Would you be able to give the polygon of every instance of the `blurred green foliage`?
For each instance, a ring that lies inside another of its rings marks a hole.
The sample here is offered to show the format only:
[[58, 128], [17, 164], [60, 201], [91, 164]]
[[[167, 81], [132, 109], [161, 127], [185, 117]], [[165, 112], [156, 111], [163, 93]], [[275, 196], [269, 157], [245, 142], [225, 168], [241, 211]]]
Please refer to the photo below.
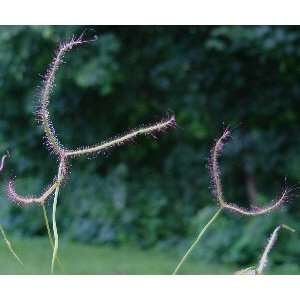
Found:
[[[144, 247], [158, 244], [164, 247], [178, 247], [179, 251], [184, 251], [189, 241], [213, 213], [214, 202], [209, 189], [210, 182], [206, 166], [213, 140], [220, 136], [225, 125], [235, 127], [233, 139], [225, 149], [222, 164], [223, 180], [226, 197], [237, 204], [244, 206], [266, 204], [279, 193], [287, 176], [289, 185], [295, 186], [299, 183], [300, 149], [299, 131], [300, 125], [300, 28], [285, 26], [213, 26], [169, 27], [153, 26], [129, 27], [109, 26], [93, 27], [81, 26], [7, 27], [1, 26], [0, 34], [0, 154], [9, 149], [11, 155], [6, 171], [0, 176], [3, 187], [8, 176], [17, 176], [17, 190], [21, 193], [38, 193], [54, 176], [57, 166], [56, 158], [49, 155], [42, 142], [42, 130], [37, 125], [35, 115], [39, 86], [57, 43], [85, 30], [87, 37], [99, 36], [97, 40], [69, 54], [59, 72], [50, 109], [59, 138], [67, 148], [96, 143], [140, 124], [158, 120], [167, 113], [175, 112], [179, 128], [160, 135], [158, 140], [150, 138], [138, 138], [135, 143], [118, 148], [92, 160], [82, 158], [73, 162], [70, 177], [60, 196], [58, 212], [59, 229], [70, 238], [87, 242], [108, 243], [136, 243]], [[209, 233], [196, 254], [204, 260], [224, 261], [247, 264], [255, 262], [269, 235], [276, 226], [283, 222], [300, 230], [299, 213], [300, 204], [297, 198], [273, 215], [254, 218], [243, 218], [226, 213]], [[7, 201], [2, 192], [0, 207], [1, 224], [20, 235], [46, 235], [41, 210], [36, 206], [21, 208]], [[300, 242], [297, 234], [281, 233], [273, 260], [279, 263], [292, 263], [300, 258]]]

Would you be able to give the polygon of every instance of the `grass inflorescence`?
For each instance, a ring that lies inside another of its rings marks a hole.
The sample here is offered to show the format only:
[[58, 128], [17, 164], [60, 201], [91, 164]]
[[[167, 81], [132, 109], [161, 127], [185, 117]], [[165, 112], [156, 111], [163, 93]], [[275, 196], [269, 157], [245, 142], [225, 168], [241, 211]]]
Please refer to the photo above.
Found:
[[209, 164], [209, 168], [212, 184], [212, 191], [215, 198], [219, 207], [217, 211], [213, 216], [203, 228], [198, 235], [195, 240], [186, 252], [174, 270], [173, 275], [177, 274], [182, 265], [192, 252], [210, 225], [212, 225], [223, 210], [227, 210], [241, 215], [252, 216], [256, 216], [266, 214], [278, 208], [282, 205], [287, 201], [288, 197], [292, 190], [287, 188], [285, 188], [283, 192], [279, 198], [268, 205], [263, 207], [257, 207], [248, 209], [240, 207], [232, 203], [226, 201], [224, 196], [221, 178], [221, 173], [219, 165], [219, 159], [223, 151], [225, 144], [230, 140], [231, 134], [229, 128], [226, 128], [222, 135], [215, 143], [212, 149]]
[[[68, 175], [71, 164], [71, 160], [76, 159], [81, 156], [95, 156], [113, 148], [126, 144], [134, 140], [139, 136], [151, 136], [155, 137], [157, 133], [163, 132], [168, 129], [176, 126], [175, 116], [171, 115], [147, 126], [140, 126], [125, 133], [99, 142], [93, 145], [84, 145], [71, 149], [65, 146], [58, 138], [49, 111], [50, 99], [55, 83], [56, 75], [63, 62], [65, 55], [74, 48], [90, 42], [92, 40], [84, 40], [83, 34], [77, 37], [73, 36], [70, 40], [60, 44], [55, 52], [54, 58], [50, 63], [43, 79], [38, 99], [38, 108], [36, 112], [36, 116], [43, 130], [45, 143], [49, 153], [55, 156], [57, 165], [57, 174], [40, 194], [36, 196], [25, 196], [15, 190], [14, 180], [10, 179], [7, 186], [7, 195], [12, 201], [22, 205], [37, 204], [41, 206], [49, 240], [52, 249], [51, 272], [54, 272], [56, 261], [62, 268], [62, 264], [58, 256], [59, 241], [59, 237], [56, 219], [56, 213], [60, 190]], [[213, 196], [216, 200], [218, 207], [217, 211], [201, 230], [192, 244], [181, 259], [174, 270], [173, 275], [177, 274], [186, 260], [190, 255], [210, 226], [216, 221], [218, 217], [224, 210], [236, 213], [245, 216], [255, 216], [267, 214], [282, 206], [290, 196], [292, 189], [285, 188], [279, 197], [266, 206], [250, 208], [249, 209], [240, 207], [232, 202], [226, 200], [223, 189], [219, 161], [226, 143], [231, 139], [231, 130], [227, 127], [220, 138], [216, 140], [211, 150], [209, 162], [209, 171], [211, 179]], [[240, 271], [240, 274], [249, 273], [262, 274], [267, 264], [269, 254], [277, 239], [278, 233], [281, 228], [293, 230], [285, 225], [280, 225], [275, 228], [264, 250], [257, 267], [250, 267], [244, 270]], [[4, 231], [3, 227], [0, 224], [0, 231], [4, 239], [9, 250], [18, 262], [23, 265], [23, 263], [14, 250]], [[49, 223], [45, 203], [53, 195], [52, 214], [52, 233]], [[4, 168], [8, 155], [2, 155], [0, 162], [0, 173]]]
[[[80, 156], [85, 156], [98, 154], [104, 151], [127, 143], [133, 140], [138, 136], [143, 135], [150, 135], [154, 136], [155, 134], [176, 126], [175, 116], [172, 115], [160, 121], [148, 126], [141, 126], [136, 129], [131, 130], [125, 134], [91, 146], [81, 146], [75, 149], [67, 149], [57, 138], [54, 127], [52, 123], [48, 108], [50, 103], [50, 98], [54, 85], [56, 74], [61, 64], [66, 53], [76, 47], [91, 41], [83, 40], [83, 34], [59, 45], [54, 57], [47, 70], [40, 93], [38, 109], [36, 115], [43, 129], [47, 147], [57, 158], [58, 162], [58, 170], [57, 175], [40, 196], [31, 197], [24, 196], [16, 192], [14, 186], [14, 181], [10, 179], [7, 189], [9, 198], [13, 201], [24, 205], [33, 203], [37, 203], [43, 205], [50, 196], [54, 194], [52, 210], [52, 229], [54, 238], [53, 245], [53, 253], [51, 267], [51, 271], [53, 272], [58, 249], [58, 232], [56, 222], [56, 211], [61, 184], [65, 179], [68, 173], [68, 164], [69, 160], [74, 159]], [[51, 241], [50, 236], [48, 232], [50, 243]]]

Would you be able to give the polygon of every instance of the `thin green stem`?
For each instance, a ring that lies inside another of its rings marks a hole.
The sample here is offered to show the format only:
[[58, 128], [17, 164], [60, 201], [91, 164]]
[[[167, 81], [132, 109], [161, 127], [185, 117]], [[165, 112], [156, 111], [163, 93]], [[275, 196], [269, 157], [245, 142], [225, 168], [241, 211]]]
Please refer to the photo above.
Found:
[[[44, 203], [41, 204], [42, 207], [43, 215], [45, 223], [47, 230], [49, 241], [53, 251], [54, 248], [54, 243], [51, 232], [49, 224], [49, 222], [46, 209]], [[57, 256], [56, 258], [58, 263], [60, 266], [62, 270], [63, 268], [63, 266], [58, 255]]]
[[176, 275], [178, 271], [184, 262], [186, 260], [202, 237], [208, 228], [216, 219], [222, 210], [223, 209], [222, 207], [218, 209], [218, 210], [209, 221], [203, 228], [193, 243], [182, 258], [172, 274], [172, 275]]
[[43, 211], [43, 215], [45, 223], [47, 230], [49, 240], [50, 244], [52, 247], [53, 249], [54, 247], [54, 243], [50, 229], [48, 218], [46, 210], [44, 203], [42, 203], [41, 206]]
[[287, 230], [293, 232], [291, 233], [295, 233], [297, 231], [295, 229], [287, 225], [283, 224], [282, 223], [281, 227]]
[[12, 247], [12, 246], [6, 235], [4, 230], [1, 224], [0, 225], [0, 230], [5, 242], [7, 245], [7, 246], [12, 254], [21, 265], [24, 266], [24, 265], [22, 261], [18, 256]]
[[58, 234], [56, 220], [56, 210], [58, 197], [61, 180], [62, 174], [63, 162], [61, 161], [59, 165], [57, 180], [58, 183], [56, 188], [54, 197], [52, 213], [52, 226], [54, 238], [54, 242], [52, 259], [51, 266], [51, 273], [55, 272], [54, 271], [54, 266], [58, 250]]

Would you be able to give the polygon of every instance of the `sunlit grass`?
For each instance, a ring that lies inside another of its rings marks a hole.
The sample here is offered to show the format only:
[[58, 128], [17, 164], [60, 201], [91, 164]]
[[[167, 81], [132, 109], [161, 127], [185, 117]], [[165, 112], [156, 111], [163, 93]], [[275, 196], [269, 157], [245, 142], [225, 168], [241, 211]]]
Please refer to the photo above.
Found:
[[[108, 246], [86, 245], [67, 241], [62, 239], [59, 254], [64, 270], [61, 270], [59, 264], [56, 268], [56, 274], [113, 274], [118, 275], [135, 274], [139, 275], [148, 274], [157, 274], [170, 275], [173, 271], [180, 257], [179, 253], [158, 249], [144, 250], [131, 246], [124, 246], [118, 247]], [[47, 238], [21, 239], [12, 238], [13, 245], [26, 266], [23, 267], [17, 262], [8, 250], [4, 242], [0, 243], [0, 274], [50, 274], [50, 269], [52, 252]], [[240, 266], [209, 264], [203, 264], [194, 257], [191, 257], [184, 265], [179, 274], [232, 274], [239, 270]], [[296, 265], [292, 265], [272, 266], [267, 270], [267, 274], [300, 274], [300, 266]]]
[[[97, 245], [90, 246], [62, 240], [59, 252], [60, 258], [62, 262], [64, 270], [57, 266], [56, 271], [57, 274], [153, 274], [171, 274], [178, 261], [179, 256], [174, 253], [166, 252], [163, 250], [154, 249], [150, 250], [142, 250], [135, 247], [129, 247], [95, 246]], [[24, 267], [20, 266], [14, 259], [7, 250], [3, 242], [0, 246], [0, 274], [50, 274], [51, 251], [48, 239], [35, 239], [13, 240], [15, 249], [20, 255], [25, 265]], [[187, 261], [181, 273], [184, 274], [230, 274], [235, 271], [235, 267], [227, 267], [215, 265], [204, 265], [199, 262], [192, 259], [191, 261]]]

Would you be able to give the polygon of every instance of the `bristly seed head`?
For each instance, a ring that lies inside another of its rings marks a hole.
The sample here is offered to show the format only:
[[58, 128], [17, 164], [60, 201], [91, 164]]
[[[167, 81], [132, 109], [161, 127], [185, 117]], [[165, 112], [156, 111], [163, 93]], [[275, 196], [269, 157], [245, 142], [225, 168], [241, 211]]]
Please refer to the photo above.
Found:
[[120, 146], [131, 141], [136, 137], [140, 135], [150, 135], [155, 138], [155, 133], [163, 132], [169, 128], [173, 128], [176, 127], [176, 123], [175, 116], [170, 116], [170, 117], [154, 124], [149, 126], [141, 127], [137, 129], [132, 130], [128, 133], [111, 139], [107, 141], [94, 146], [82, 147], [75, 150], [65, 150], [65, 157], [71, 157], [73, 158], [77, 156], [97, 154], [101, 152], [106, 151], [116, 146]]
[[276, 227], [271, 235], [265, 248], [259, 262], [257, 267], [256, 270], [255, 269], [257, 275], [263, 274], [263, 272], [268, 262], [268, 256], [270, 252], [274, 246], [278, 237], [279, 230], [282, 228], [292, 232], [294, 232], [296, 231], [292, 228], [284, 224], [283, 224]]
[[222, 153], [225, 143], [229, 140], [230, 136], [230, 129], [226, 128], [222, 136], [216, 142], [214, 146], [211, 151], [211, 154], [209, 166], [212, 183], [212, 190], [214, 195], [218, 200], [221, 206], [222, 206], [226, 203], [225, 202], [222, 189], [221, 178], [220, 179], [221, 174], [219, 168], [218, 160]]
[[43, 194], [38, 197], [30, 196], [22, 196], [20, 195], [15, 191], [14, 182], [13, 180], [10, 180], [8, 184], [7, 191], [8, 198], [14, 202], [24, 205], [35, 203], [43, 204], [48, 198], [51, 194], [52, 195], [59, 182], [55, 179], [53, 183], [45, 190]]
[[234, 204], [226, 202], [223, 194], [223, 190], [221, 180], [221, 173], [219, 168], [219, 164], [218, 160], [222, 153], [224, 146], [229, 139], [231, 135], [230, 131], [227, 127], [223, 134], [216, 142], [214, 146], [211, 151], [211, 154], [209, 166], [212, 183], [212, 187], [213, 193], [217, 200], [220, 207], [243, 215], [254, 216], [258, 215], [265, 214], [279, 207], [287, 201], [289, 195], [292, 190], [286, 188], [283, 192], [281, 196], [271, 204], [267, 206], [248, 209], [241, 208]]
[[29, 204], [35, 202], [36, 198], [31, 197], [27, 197], [21, 196], [20, 195], [16, 193], [14, 186], [14, 182], [13, 180], [9, 180], [7, 188], [7, 192], [8, 198], [14, 202], [18, 203], [19, 204]]
[[22, 196], [20, 195], [15, 191], [14, 180], [9, 180], [7, 188], [7, 194], [9, 199], [16, 203], [25, 205], [34, 203], [38, 203], [43, 204], [54, 192], [57, 186], [60, 185], [65, 178], [67, 172], [67, 168], [66, 163], [64, 158], [61, 158], [60, 163], [62, 167], [62, 171], [61, 176], [59, 182], [57, 178], [54, 178], [53, 183], [50, 184], [40, 196], [32, 197], [34, 196]]
[[[39, 107], [36, 114], [38, 119], [42, 125], [44, 131], [47, 148], [52, 152], [57, 155], [59, 162], [59, 178], [55, 178], [54, 182], [49, 186], [41, 196], [37, 197], [24, 197], [17, 194], [14, 188], [14, 181], [10, 180], [8, 184], [7, 191], [8, 197], [13, 201], [21, 204], [40, 203], [44, 203], [51, 194], [61, 185], [62, 181], [67, 176], [67, 169], [68, 159], [82, 155], [97, 154], [100, 152], [105, 151], [115, 146], [119, 146], [129, 142], [139, 135], [150, 135], [154, 136], [155, 132], [160, 132], [172, 127], [176, 126], [175, 116], [173, 115], [155, 124], [145, 127], [141, 127], [122, 136], [114, 138], [94, 146], [81, 147], [75, 150], [68, 150], [63, 147], [56, 136], [54, 127], [53, 127], [48, 109], [50, 97], [54, 84], [56, 73], [63, 60], [64, 55], [75, 46], [81, 45], [81, 44], [90, 42], [93, 40], [83, 40], [83, 34], [77, 38], [73, 37], [70, 41], [60, 44], [50, 65], [44, 77], [39, 99]], [[5, 157], [3, 157], [1, 165], [1, 171], [4, 163]]]
[[245, 269], [243, 269], [235, 273], [237, 275], [259, 275], [263, 274], [264, 270], [267, 265], [268, 261], [268, 257], [270, 252], [274, 246], [278, 237], [279, 231], [282, 228], [294, 233], [295, 231], [296, 230], [284, 224], [283, 224], [276, 227], [268, 240], [257, 266], [252, 266]]
[[74, 37], [69, 41], [64, 43], [61, 43], [52, 62], [51, 63], [46, 73], [41, 90], [39, 100], [39, 107], [36, 114], [38, 119], [41, 123], [45, 133], [46, 143], [49, 148], [56, 154], [59, 155], [64, 151], [63, 147], [56, 137], [55, 131], [51, 121], [50, 116], [48, 109], [49, 101], [50, 97], [54, 84], [56, 73], [63, 60], [64, 55], [74, 47], [82, 44], [89, 41], [84, 41], [81, 34], [78, 38]]

